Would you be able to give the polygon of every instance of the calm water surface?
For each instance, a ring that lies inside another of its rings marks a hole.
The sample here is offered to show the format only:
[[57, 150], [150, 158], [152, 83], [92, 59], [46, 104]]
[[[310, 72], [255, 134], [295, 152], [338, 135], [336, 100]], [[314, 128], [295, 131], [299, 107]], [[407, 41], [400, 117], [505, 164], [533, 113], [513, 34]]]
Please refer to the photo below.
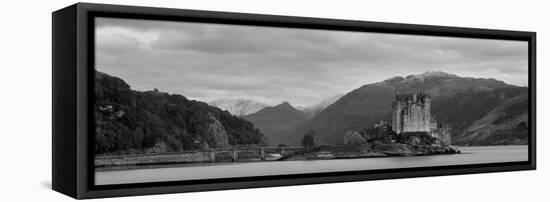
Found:
[[140, 169], [113, 171], [101, 171], [95, 172], [95, 181], [96, 185], [133, 183], [203, 179], [268, 175], [291, 174], [345, 171], [380, 169], [435, 166], [469, 164], [524, 161], [528, 161], [528, 146], [492, 146], [490, 147], [466, 147], [460, 148], [463, 154], [404, 157], [370, 158], [354, 159], [317, 160], [297, 161], [257, 162], [217, 164], [205, 164], [189, 166], [161, 168]]

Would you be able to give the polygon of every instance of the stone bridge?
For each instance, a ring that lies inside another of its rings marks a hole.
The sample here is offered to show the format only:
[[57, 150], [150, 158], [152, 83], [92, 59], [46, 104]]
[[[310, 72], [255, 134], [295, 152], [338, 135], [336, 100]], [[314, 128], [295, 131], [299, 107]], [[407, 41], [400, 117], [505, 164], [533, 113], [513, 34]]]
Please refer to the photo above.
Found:
[[283, 158], [288, 155], [304, 151], [304, 147], [236, 147], [232, 148], [223, 148], [211, 149], [209, 150], [210, 154], [210, 159], [212, 162], [216, 161], [216, 154], [223, 154], [225, 153], [231, 156], [232, 161], [237, 161], [239, 158], [239, 153], [247, 152], [248, 153], [252, 153], [256, 154], [260, 156], [260, 160], [266, 160], [267, 154], [280, 154], [281, 158]]
[[231, 159], [234, 162], [240, 159], [251, 160], [272, 160], [278, 159], [268, 159], [273, 154], [279, 154], [281, 158], [304, 151], [304, 148], [300, 147], [268, 147], [246, 146], [235, 146], [237, 147], [206, 149], [204, 150], [188, 151], [174, 152], [158, 154], [159, 153], [147, 154], [121, 155], [115, 156], [95, 156], [95, 167], [122, 166], [130, 166], [152, 164], [164, 164], [187, 163], [194, 163], [217, 162]]

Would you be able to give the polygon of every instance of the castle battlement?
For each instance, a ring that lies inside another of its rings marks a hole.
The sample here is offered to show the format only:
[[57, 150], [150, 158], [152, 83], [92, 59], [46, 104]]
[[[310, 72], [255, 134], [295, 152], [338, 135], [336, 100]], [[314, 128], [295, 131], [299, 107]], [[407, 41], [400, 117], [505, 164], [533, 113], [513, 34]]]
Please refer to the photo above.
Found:
[[396, 98], [396, 102], [402, 101], [403, 102], [424, 102], [427, 100], [431, 100], [431, 96], [429, 94], [423, 93], [415, 93], [413, 94], [400, 94], [395, 96]]

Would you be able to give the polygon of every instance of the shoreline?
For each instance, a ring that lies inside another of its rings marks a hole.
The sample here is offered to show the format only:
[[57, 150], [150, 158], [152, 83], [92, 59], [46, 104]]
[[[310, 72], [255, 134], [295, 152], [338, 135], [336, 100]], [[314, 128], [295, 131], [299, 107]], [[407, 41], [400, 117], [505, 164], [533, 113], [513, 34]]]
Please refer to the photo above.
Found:
[[303, 152], [297, 152], [284, 155], [280, 158], [262, 159], [256, 154], [249, 152], [244, 152], [239, 155], [239, 159], [235, 161], [225, 154], [216, 154], [215, 158], [210, 152], [203, 151], [167, 154], [152, 154], [140, 155], [118, 156], [106, 156], [96, 157], [94, 168], [96, 172], [107, 171], [132, 170], [137, 169], [173, 167], [188, 167], [211, 166], [230, 164], [256, 162], [297, 161], [322, 160], [345, 159], [378, 158], [396, 157], [440, 155], [459, 154], [462, 152], [457, 147], [451, 146], [419, 145], [413, 145], [393, 143], [389, 144], [375, 143], [362, 145], [341, 147], [333, 146], [316, 151], [307, 153]]

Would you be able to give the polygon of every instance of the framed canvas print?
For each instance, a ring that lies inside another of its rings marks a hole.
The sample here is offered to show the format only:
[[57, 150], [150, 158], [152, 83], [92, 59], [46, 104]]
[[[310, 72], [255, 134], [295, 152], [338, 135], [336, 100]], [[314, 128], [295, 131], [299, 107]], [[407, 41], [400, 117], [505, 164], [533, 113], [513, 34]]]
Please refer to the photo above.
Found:
[[53, 189], [76, 198], [88, 198], [337, 182], [536, 169], [535, 128], [535, 32], [528, 32], [280, 16], [79, 3], [53, 12]]

